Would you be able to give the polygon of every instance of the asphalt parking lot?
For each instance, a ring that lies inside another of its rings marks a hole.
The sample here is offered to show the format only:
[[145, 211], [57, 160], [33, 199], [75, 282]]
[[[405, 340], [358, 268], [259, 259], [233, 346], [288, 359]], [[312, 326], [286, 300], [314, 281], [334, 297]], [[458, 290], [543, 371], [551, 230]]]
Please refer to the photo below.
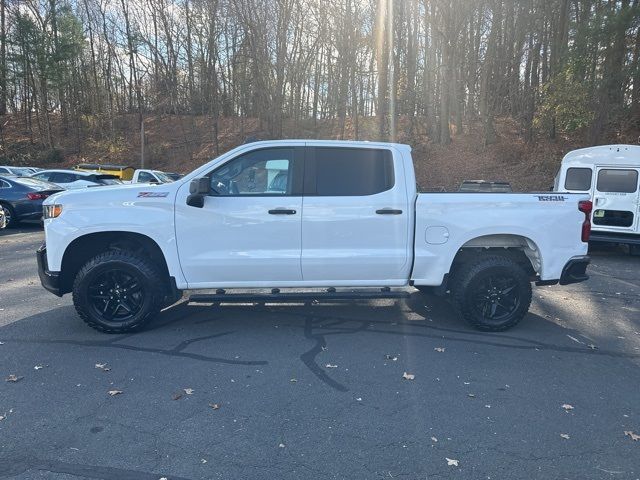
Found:
[[[531, 314], [513, 330], [498, 334], [476, 332], [457, 319], [443, 300], [415, 293], [408, 300], [303, 306], [236, 305], [188, 306], [185, 302], [164, 311], [152, 327], [133, 335], [105, 335], [88, 328], [75, 314], [69, 296], [60, 299], [44, 291], [38, 282], [34, 252], [44, 238], [37, 226], [0, 231], [0, 478], [23, 479], [326, 479], [429, 479], [434, 478], [495, 479], [640, 479], [640, 417], [640, 259], [613, 247], [592, 251], [591, 281], [577, 285], [535, 288]], [[402, 379], [405, 372], [415, 376], [413, 380]]]

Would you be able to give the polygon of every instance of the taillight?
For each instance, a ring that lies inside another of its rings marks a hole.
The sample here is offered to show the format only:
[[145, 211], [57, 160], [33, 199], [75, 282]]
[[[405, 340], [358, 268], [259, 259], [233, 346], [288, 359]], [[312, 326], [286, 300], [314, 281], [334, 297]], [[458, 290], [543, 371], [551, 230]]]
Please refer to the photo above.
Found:
[[580, 201], [578, 205], [580, 211], [585, 214], [585, 219], [582, 225], [582, 233], [581, 238], [582, 242], [588, 242], [589, 240], [591, 229], [591, 223], [590, 219], [593, 206], [592, 202], [588, 200]]
[[43, 200], [47, 198], [49, 196], [48, 195], [41, 193], [35, 193], [29, 192], [31, 193], [27, 193], [27, 198], [30, 200]]

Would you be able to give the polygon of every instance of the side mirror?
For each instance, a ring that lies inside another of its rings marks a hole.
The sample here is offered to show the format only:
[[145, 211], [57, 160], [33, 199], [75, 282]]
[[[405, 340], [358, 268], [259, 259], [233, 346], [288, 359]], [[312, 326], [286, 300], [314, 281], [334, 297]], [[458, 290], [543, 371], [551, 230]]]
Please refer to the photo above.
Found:
[[198, 208], [203, 208], [204, 204], [204, 199], [205, 195], [209, 194], [210, 190], [210, 179], [207, 177], [200, 177], [202, 178], [197, 178], [191, 181], [189, 188], [190, 195], [188, 196], [186, 201], [187, 205]]

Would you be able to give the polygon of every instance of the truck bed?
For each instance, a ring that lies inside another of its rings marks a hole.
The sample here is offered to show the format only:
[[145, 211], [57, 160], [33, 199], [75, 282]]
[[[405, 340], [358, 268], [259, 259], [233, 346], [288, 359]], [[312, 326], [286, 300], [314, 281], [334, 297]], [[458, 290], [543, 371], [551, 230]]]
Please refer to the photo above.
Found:
[[[440, 285], [443, 281], [443, 272], [447, 271], [459, 249], [464, 247], [491, 248], [497, 244], [504, 245], [505, 241], [514, 246], [522, 248], [535, 266], [541, 280], [554, 280], [559, 279], [567, 259], [578, 252], [587, 253], [587, 243], [582, 242], [580, 231], [586, 216], [578, 209], [578, 201], [589, 200], [588, 195], [562, 193], [533, 192], [529, 193], [418, 193], [416, 200], [415, 241], [414, 245], [415, 255], [412, 279], [416, 285]], [[511, 233], [508, 235], [496, 235], [492, 233], [501, 230]], [[538, 254], [542, 251], [546, 252], [544, 256]]]

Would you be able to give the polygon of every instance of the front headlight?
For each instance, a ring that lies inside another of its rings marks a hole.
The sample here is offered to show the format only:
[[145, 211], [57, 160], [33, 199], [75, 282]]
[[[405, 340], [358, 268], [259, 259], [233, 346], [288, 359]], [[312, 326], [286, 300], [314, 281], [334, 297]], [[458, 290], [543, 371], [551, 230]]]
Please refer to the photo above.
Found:
[[46, 219], [55, 218], [59, 216], [62, 212], [62, 205], [56, 204], [52, 204], [50, 205], [43, 205], [43, 218]]

